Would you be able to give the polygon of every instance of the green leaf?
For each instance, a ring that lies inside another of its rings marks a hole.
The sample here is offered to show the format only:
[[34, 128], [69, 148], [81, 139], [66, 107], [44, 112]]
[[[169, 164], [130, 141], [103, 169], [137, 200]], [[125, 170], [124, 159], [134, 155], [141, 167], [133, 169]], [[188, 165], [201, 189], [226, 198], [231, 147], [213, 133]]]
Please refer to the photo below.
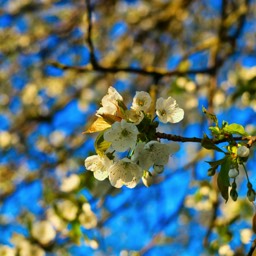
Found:
[[215, 145], [213, 141], [212, 141], [205, 133], [201, 143], [202, 147], [203, 147], [209, 150], [215, 150], [219, 152], [225, 153], [225, 152]]
[[105, 141], [103, 136], [104, 134], [104, 132], [101, 132], [96, 139], [95, 142], [94, 146], [95, 146], [96, 153], [101, 156], [104, 155], [105, 151], [110, 147], [111, 143], [107, 141]]
[[220, 127], [214, 126], [216, 127], [209, 127], [209, 129], [214, 136], [216, 136], [220, 135], [221, 131], [219, 128]]
[[224, 158], [219, 160], [213, 161], [205, 161], [209, 164], [210, 164], [211, 167], [216, 169], [216, 168], [224, 162], [226, 158]]
[[223, 131], [230, 134], [236, 134], [244, 136], [248, 136], [248, 135], [245, 131], [243, 126], [235, 123], [228, 125], [226, 125], [223, 129]]
[[202, 111], [207, 117], [209, 119], [216, 124], [217, 127], [218, 125], [218, 120], [215, 114], [213, 114], [207, 111], [207, 109], [203, 107], [202, 110]]
[[231, 166], [232, 161], [231, 161], [230, 157], [226, 157], [223, 159], [223, 163], [221, 164], [221, 168], [217, 178], [217, 184], [219, 189], [222, 196], [226, 201], [227, 203], [229, 196], [229, 188], [230, 184], [229, 182], [229, 178], [228, 174]]

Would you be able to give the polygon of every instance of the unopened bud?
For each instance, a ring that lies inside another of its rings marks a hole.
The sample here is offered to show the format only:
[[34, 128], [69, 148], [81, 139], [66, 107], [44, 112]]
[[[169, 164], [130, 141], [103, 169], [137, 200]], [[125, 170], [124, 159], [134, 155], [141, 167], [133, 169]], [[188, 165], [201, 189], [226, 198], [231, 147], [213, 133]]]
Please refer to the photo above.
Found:
[[251, 190], [248, 190], [247, 195], [248, 200], [251, 202], [255, 201], [255, 192], [252, 188]]
[[229, 170], [228, 176], [231, 178], [235, 178], [239, 175], [239, 171], [237, 169], [233, 168]]
[[230, 192], [230, 196], [234, 202], [235, 201], [236, 201], [238, 197], [238, 194], [236, 190], [235, 189], [231, 189]]
[[153, 182], [153, 178], [151, 173], [147, 171], [148, 172], [145, 172], [142, 178], [143, 183], [146, 187], [150, 187], [151, 186]]
[[155, 173], [160, 174], [164, 171], [164, 166], [162, 165], [154, 165], [154, 169]]
[[237, 150], [237, 154], [239, 157], [243, 157], [244, 158], [249, 156], [250, 150], [248, 147], [244, 146], [240, 146], [240, 148], [239, 146]]

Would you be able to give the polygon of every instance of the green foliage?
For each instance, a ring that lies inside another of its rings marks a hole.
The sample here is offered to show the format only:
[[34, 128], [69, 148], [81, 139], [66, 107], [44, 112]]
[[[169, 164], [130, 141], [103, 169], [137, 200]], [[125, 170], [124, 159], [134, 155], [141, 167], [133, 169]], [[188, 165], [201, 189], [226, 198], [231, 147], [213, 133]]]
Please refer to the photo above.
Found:
[[104, 155], [105, 151], [110, 147], [111, 143], [104, 140], [104, 132], [101, 132], [97, 137], [94, 144], [96, 153], [101, 156]]
[[203, 147], [209, 150], [215, 150], [219, 152], [226, 153], [217, 146], [215, 144], [205, 133], [201, 143], [202, 147]]
[[229, 125], [226, 122], [226, 124], [222, 129], [223, 133], [226, 133], [231, 135], [236, 134], [244, 136], [248, 136], [248, 135], [245, 131], [243, 126], [235, 123], [233, 123]]
[[227, 203], [229, 196], [229, 185], [230, 187], [229, 177], [228, 173], [231, 167], [231, 164], [232, 162], [229, 156], [228, 156], [224, 158], [223, 161], [221, 165], [220, 171], [218, 175], [217, 180], [218, 187], [220, 191], [222, 196], [226, 201]]

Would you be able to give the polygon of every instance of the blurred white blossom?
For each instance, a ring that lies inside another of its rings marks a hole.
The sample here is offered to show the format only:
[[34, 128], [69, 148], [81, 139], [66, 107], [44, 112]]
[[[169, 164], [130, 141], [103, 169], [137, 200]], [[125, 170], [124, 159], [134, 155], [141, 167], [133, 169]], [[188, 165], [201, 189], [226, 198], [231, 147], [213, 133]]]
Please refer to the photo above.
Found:
[[85, 165], [86, 169], [92, 171], [94, 175], [95, 178], [99, 180], [103, 180], [107, 178], [109, 174], [108, 169], [113, 162], [114, 161], [110, 160], [107, 156], [103, 155], [103, 156], [96, 155], [92, 155], [94, 156], [90, 156], [85, 159]]
[[69, 192], [73, 191], [79, 187], [80, 183], [80, 178], [77, 174], [73, 174], [68, 177], [65, 177], [62, 181], [62, 183], [60, 187], [60, 190], [64, 192]]
[[137, 141], [137, 136], [139, 132], [135, 124], [129, 123], [125, 120], [124, 119], [120, 122], [115, 122], [112, 126], [112, 127], [105, 131], [104, 135], [104, 139], [107, 141], [111, 142], [112, 144], [113, 149], [119, 152], [123, 152], [129, 149], [134, 147]]
[[15, 248], [12, 248], [8, 246], [2, 245], [0, 245], [0, 255], [3, 256], [14, 256], [16, 255], [16, 251]]
[[32, 235], [39, 243], [44, 245], [49, 243], [53, 240], [55, 239], [56, 233], [56, 232], [52, 225], [49, 221], [46, 220], [42, 221], [33, 223], [32, 229], [31, 232]]
[[156, 113], [160, 121], [164, 123], [170, 122], [171, 123], [176, 123], [182, 120], [184, 116], [184, 110], [178, 107], [178, 105], [176, 102], [176, 100], [171, 97], [169, 97], [166, 99], [162, 98], [157, 99], [156, 104]]
[[61, 201], [57, 203], [57, 208], [63, 218], [69, 221], [73, 221], [76, 217], [78, 212], [78, 208], [76, 204], [71, 201], [66, 199], [66, 200]]
[[46, 213], [47, 219], [53, 226], [57, 231], [62, 231], [62, 233], [65, 229], [67, 225], [66, 224], [64, 220], [58, 216], [53, 208], [49, 208]]
[[92, 212], [90, 205], [88, 203], [84, 203], [82, 207], [83, 212], [79, 215], [79, 220], [82, 226], [86, 228], [87, 229], [91, 229], [96, 227], [97, 225], [97, 219], [96, 215]]
[[143, 170], [136, 164], [129, 159], [128, 158], [124, 158], [124, 159], [118, 161], [113, 164], [109, 169], [109, 178], [111, 185], [117, 188], [121, 188], [124, 185], [130, 188], [134, 188], [139, 182], [142, 177], [143, 173]]

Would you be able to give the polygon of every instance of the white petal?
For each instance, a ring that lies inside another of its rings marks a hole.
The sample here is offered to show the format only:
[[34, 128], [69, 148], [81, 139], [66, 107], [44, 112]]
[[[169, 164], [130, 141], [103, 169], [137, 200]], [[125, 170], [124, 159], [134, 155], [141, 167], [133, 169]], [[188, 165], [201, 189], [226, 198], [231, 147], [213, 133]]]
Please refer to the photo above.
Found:
[[171, 107], [175, 107], [176, 105], [176, 100], [174, 98], [170, 97], [169, 97], [165, 100], [165, 104], [164, 102], [165, 106]]
[[177, 123], [181, 121], [184, 117], [184, 110], [180, 108], [176, 107], [178, 108], [173, 109], [171, 113], [168, 116], [168, 122], [175, 123]]
[[98, 155], [94, 155], [89, 157], [85, 159], [85, 165], [86, 169], [94, 172], [94, 177], [99, 180], [103, 180], [107, 178], [108, 176], [108, 168], [112, 165], [113, 161], [111, 160], [106, 156], [105, 155], [101, 157]]
[[142, 91], [138, 92], [137, 90], [135, 97], [134, 96], [132, 106], [131, 108], [137, 111], [142, 111], [146, 112], [150, 108], [151, 102], [152, 101], [150, 96], [149, 93]]
[[94, 156], [90, 156], [85, 159], [85, 166], [87, 170], [94, 171], [99, 170], [97, 169], [101, 168], [101, 163], [100, 159], [98, 155], [92, 155]]
[[109, 169], [109, 179], [112, 185], [118, 188], [122, 187], [122, 185], [126, 185], [127, 187], [132, 188], [136, 186], [141, 178], [143, 173], [141, 168], [130, 160], [125, 158], [113, 164]]
[[109, 174], [108, 175], [108, 170], [102, 170], [104, 171], [100, 170], [96, 170], [98, 171], [93, 172], [94, 176], [97, 180], [101, 181], [107, 178]]
[[157, 99], [156, 104], [156, 110], [161, 109], [162, 109], [162, 108], [164, 104], [164, 99], [161, 97]]

